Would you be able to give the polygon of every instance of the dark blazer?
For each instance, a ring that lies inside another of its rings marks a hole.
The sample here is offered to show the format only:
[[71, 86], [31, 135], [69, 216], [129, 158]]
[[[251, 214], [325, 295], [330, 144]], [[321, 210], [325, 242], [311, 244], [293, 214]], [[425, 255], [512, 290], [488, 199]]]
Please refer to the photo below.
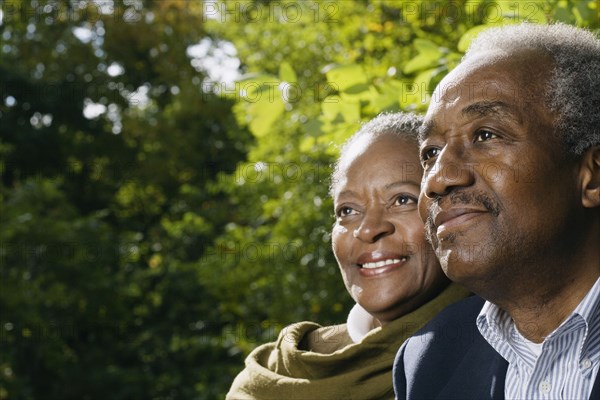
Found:
[[[509, 363], [495, 351], [481, 335], [476, 325], [476, 319], [484, 303], [483, 299], [475, 295], [448, 307], [402, 345], [397, 355], [394, 365], [394, 383], [397, 399], [475, 399], [479, 400], [490, 399], [504, 399], [505, 376]], [[600, 372], [593, 387], [590, 399], [600, 399]]]

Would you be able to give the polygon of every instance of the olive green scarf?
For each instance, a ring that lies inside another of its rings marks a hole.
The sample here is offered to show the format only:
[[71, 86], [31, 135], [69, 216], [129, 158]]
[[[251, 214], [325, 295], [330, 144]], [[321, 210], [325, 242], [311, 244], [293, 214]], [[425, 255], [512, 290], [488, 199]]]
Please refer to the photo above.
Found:
[[[246, 368], [235, 378], [226, 400], [258, 399], [297, 400], [344, 399], [385, 399], [394, 397], [392, 385], [392, 367], [396, 353], [403, 342], [446, 306], [468, 296], [467, 290], [452, 283], [438, 296], [418, 309], [386, 325], [372, 330], [359, 343], [353, 343], [348, 335], [345, 324], [325, 328], [311, 322], [303, 322], [292, 325], [282, 330], [276, 342], [268, 343], [258, 347], [245, 360]], [[301, 342], [310, 348], [319, 351], [304, 351], [297, 348]]]

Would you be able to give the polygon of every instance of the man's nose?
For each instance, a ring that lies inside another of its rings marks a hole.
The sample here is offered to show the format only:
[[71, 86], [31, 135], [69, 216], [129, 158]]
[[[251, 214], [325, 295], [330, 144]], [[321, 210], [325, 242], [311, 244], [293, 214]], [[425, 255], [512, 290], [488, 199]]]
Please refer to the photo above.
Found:
[[464, 150], [459, 144], [446, 144], [437, 157], [432, 165], [424, 172], [421, 191], [428, 198], [434, 198], [446, 195], [456, 188], [471, 186], [475, 181], [473, 165], [468, 159]]

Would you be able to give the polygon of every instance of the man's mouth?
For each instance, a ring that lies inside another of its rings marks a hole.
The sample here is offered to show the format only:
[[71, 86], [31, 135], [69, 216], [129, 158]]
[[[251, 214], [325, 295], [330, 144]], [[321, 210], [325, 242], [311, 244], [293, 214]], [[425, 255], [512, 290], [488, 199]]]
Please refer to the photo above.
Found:
[[487, 210], [468, 208], [452, 208], [447, 211], [442, 211], [436, 214], [434, 220], [437, 227], [436, 234], [440, 237], [447, 231], [458, 228], [470, 220], [487, 213]]
[[435, 246], [436, 239], [443, 240], [453, 237], [458, 229], [469, 223], [470, 220], [489, 213], [495, 216], [499, 215], [500, 211], [500, 206], [487, 195], [482, 193], [475, 193], [455, 192], [448, 196], [449, 205], [445, 209], [440, 205], [444, 200], [444, 198], [438, 198], [434, 200], [429, 209], [428, 216], [425, 223], [426, 227], [426, 237]]

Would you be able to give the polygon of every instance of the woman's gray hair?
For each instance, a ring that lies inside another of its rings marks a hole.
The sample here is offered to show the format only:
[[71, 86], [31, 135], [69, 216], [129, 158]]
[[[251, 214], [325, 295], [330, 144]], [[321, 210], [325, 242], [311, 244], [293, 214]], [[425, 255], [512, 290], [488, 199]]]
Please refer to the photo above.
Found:
[[395, 113], [383, 113], [363, 124], [359, 130], [348, 139], [344, 143], [341, 147], [339, 156], [333, 167], [329, 191], [331, 196], [333, 197], [335, 186], [340, 174], [343, 161], [350, 150], [358, 141], [367, 137], [372, 140], [385, 135], [389, 135], [412, 141], [418, 146], [417, 136], [423, 120], [422, 116], [413, 113], [397, 112]]
[[509, 25], [484, 31], [473, 41], [462, 60], [467, 60], [481, 52], [500, 51], [510, 56], [522, 51], [534, 50], [549, 55], [553, 60], [551, 76], [543, 97], [549, 110], [557, 115], [555, 130], [571, 155], [580, 155], [587, 149], [600, 143], [600, 40], [593, 34], [586, 30], [559, 23], [548, 25], [538, 25], [526, 23], [518, 25]]

